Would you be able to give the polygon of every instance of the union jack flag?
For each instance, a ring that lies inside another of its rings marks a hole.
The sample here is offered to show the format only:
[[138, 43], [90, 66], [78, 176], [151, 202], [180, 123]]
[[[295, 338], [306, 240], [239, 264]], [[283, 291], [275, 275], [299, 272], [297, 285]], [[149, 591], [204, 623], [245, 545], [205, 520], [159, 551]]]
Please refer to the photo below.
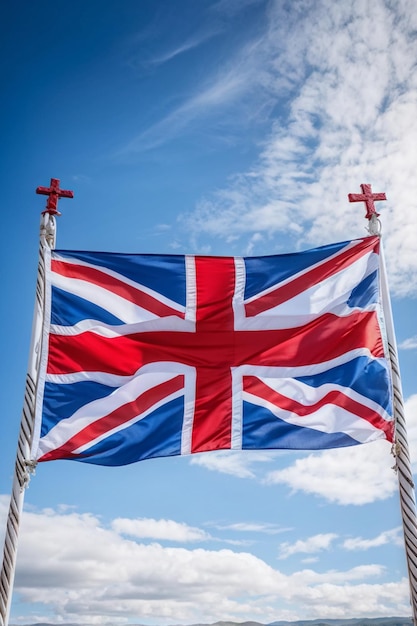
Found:
[[36, 460], [70, 459], [102, 465], [122, 465], [153, 457], [180, 455], [223, 449], [322, 449], [354, 445], [382, 438], [393, 441], [393, 415], [390, 370], [386, 354], [379, 284], [379, 237], [368, 237], [291, 254], [244, 258], [179, 255], [151, 255], [48, 250], [45, 257], [46, 305], [32, 457]]

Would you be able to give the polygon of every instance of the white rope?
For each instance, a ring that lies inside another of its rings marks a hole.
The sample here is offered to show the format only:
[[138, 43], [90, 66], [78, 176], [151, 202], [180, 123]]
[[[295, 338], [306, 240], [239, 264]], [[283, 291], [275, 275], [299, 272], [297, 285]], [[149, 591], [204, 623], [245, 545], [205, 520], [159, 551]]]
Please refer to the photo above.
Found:
[[403, 526], [403, 531], [410, 590], [410, 601], [412, 609], [413, 626], [417, 626], [417, 520], [416, 501], [407, 434], [400, 372], [397, 353], [397, 348], [387, 279], [384, 258], [383, 248], [381, 243], [381, 284], [390, 362], [392, 375], [395, 430], [395, 440], [393, 448], [393, 452], [395, 459], [395, 470], [398, 478], [400, 503]]
[[0, 574], [0, 626], [8, 626], [16, 564], [19, 524], [23, 507], [24, 493], [31, 476], [35, 470], [36, 464], [30, 461], [30, 452], [34, 423], [36, 388], [38, 377], [41, 335], [43, 318], [45, 285], [44, 276], [44, 251], [46, 247], [53, 247], [55, 243], [56, 226], [54, 217], [46, 213], [41, 217], [40, 234], [40, 247], [37, 280], [34, 318], [27, 376], [16, 458], [14, 476], [5, 536], [2, 568]]
[[56, 221], [54, 216], [47, 212], [44, 212], [41, 216], [40, 233], [40, 237], [41, 245], [44, 244], [48, 245], [52, 250], [55, 246], [56, 234]]
[[399, 492], [407, 566], [409, 575], [410, 597], [412, 608], [413, 622], [417, 626], [417, 518], [415, 493], [407, 435], [401, 388], [399, 384], [400, 376], [395, 348], [390, 343], [389, 348], [393, 374], [394, 402], [394, 412], [396, 427], [396, 433], [394, 450], [395, 464], [399, 487]]
[[372, 214], [370, 218], [369, 219], [369, 226], [367, 229], [371, 236], [381, 236], [382, 229], [382, 225], [376, 214]]

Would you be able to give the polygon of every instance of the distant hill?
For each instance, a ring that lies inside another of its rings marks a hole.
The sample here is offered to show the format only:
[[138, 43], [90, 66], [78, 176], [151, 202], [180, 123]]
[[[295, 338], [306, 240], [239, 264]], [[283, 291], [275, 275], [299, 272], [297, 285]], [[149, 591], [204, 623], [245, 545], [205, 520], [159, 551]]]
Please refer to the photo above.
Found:
[[[242, 622], [220, 621], [214, 623], [196, 624], [186, 626], [413, 626], [412, 618], [402, 617], [384, 617], [382, 618], [365, 618], [343, 619], [320, 619], [310, 620], [288, 621], [276, 621], [269, 623], [263, 623], [251, 621]], [[58, 626], [58, 624], [52, 623], [32, 623], [25, 626]], [[82, 624], [60, 623], [59, 626], [95, 626], [87, 623]], [[133, 626], [145, 626], [140, 623]], [[17, 626], [12, 624], [9, 626]]]
[[351, 626], [412, 626], [413, 622], [412, 618], [400, 617], [385, 617], [383, 618], [365, 618], [343, 619], [328, 619], [302, 620], [293, 622], [285, 621], [275, 621], [267, 626]]
[[194, 624], [189, 626], [413, 626], [413, 621], [411, 617], [384, 617], [380, 618], [363, 618], [341, 619], [323, 619], [307, 620], [289, 621], [279, 620], [268, 623], [263, 623], [251, 621], [242, 622], [220, 621], [210, 624]]

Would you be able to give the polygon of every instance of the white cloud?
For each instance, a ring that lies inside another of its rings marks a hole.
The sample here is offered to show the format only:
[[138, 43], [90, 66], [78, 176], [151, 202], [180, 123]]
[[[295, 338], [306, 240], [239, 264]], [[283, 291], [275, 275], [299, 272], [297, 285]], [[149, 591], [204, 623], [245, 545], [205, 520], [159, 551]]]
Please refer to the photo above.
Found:
[[113, 530], [119, 534], [127, 535], [131, 537], [142, 538], [149, 538], [157, 540], [164, 540], [180, 542], [198, 542], [210, 540], [210, 535], [199, 528], [191, 527], [186, 524], [164, 519], [158, 520], [147, 518], [132, 519], [120, 518], [116, 518], [112, 523]]
[[286, 468], [271, 472], [265, 478], [266, 484], [285, 484], [295, 492], [300, 491], [322, 497], [329, 501], [344, 505], [350, 504], [359, 505], [385, 499], [391, 496], [398, 489], [396, 476], [392, 468], [394, 460], [390, 454], [390, 445], [384, 441], [377, 441], [370, 444], [348, 448], [329, 450], [318, 453], [312, 453], [303, 458], [299, 458], [293, 464]]
[[220, 530], [230, 530], [236, 532], [241, 532], [262, 533], [270, 535], [274, 535], [292, 530], [291, 528], [278, 526], [273, 524], [268, 523], [250, 522], [237, 522], [239, 523], [227, 524], [214, 524], [215, 527]]
[[157, 232], [164, 232], [169, 230], [173, 227], [171, 225], [163, 223], [159, 224], [157, 224], [155, 228]]
[[412, 350], [417, 349], [417, 335], [414, 336], [409, 338], [408, 338], [401, 342], [398, 346], [399, 349], [408, 350]]
[[248, 451], [218, 451], [196, 455], [193, 455], [190, 459], [190, 463], [194, 465], [198, 465], [210, 470], [235, 476], [242, 478], [255, 478], [256, 474], [253, 466], [259, 463], [269, 463], [274, 454], [269, 453], [265, 451], [254, 452]]
[[[115, 523], [108, 528], [92, 514], [59, 513], [50, 509], [46, 511], [25, 511], [22, 519], [15, 592], [21, 601], [36, 604], [36, 614], [25, 613], [25, 621], [51, 621], [51, 610], [54, 622], [120, 623], [128, 619], [149, 623], [170, 624], [174, 623], [250, 619], [264, 622], [288, 618], [341, 617], [391, 615], [408, 615], [408, 585], [405, 580], [396, 582], [376, 582], [385, 574], [381, 565], [373, 564], [319, 573], [309, 569], [286, 575], [247, 552], [163, 547], [157, 544], [145, 545], [126, 539], [114, 530]], [[311, 537], [307, 543], [319, 545], [320, 541]], [[330, 536], [322, 545], [332, 542]]]
[[299, 580], [304, 583], [318, 583], [322, 584], [333, 583], [339, 583], [351, 581], [363, 581], [369, 578], [378, 577], [384, 574], [384, 569], [381, 565], [372, 564], [370, 565], [360, 565], [346, 571], [330, 570], [323, 572], [319, 572], [309, 569], [299, 571], [292, 575], [292, 579], [295, 581]]
[[294, 554], [301, 553], [313, 554], [330, 548], [332, 543], [337, 537], [337, 535], [333, 533], [322, 533], [312, 536], [305, 540], [298, 540], [293, 543], [285, 542], [281, 543], [279, 547], [279, 559], [285, 559]]
[[401, 526], [381, 533], [375, 537], [369, 539], [365, 539], [361, 537], [350, 538], [345, 540], [343, 543], [343, 547], [347, 550], [355, 551], [356, 550], [367, 550], [371, 548], [378, 547], [391, 543], [399, 546], [403, 546], [402, 531]]
[[256, 245], [263, 241], [264, 237], [259, 233], [254, 233], [251, 237], [247, 246], [243, 253], [247, 256], [253, 255], [252, 254]]

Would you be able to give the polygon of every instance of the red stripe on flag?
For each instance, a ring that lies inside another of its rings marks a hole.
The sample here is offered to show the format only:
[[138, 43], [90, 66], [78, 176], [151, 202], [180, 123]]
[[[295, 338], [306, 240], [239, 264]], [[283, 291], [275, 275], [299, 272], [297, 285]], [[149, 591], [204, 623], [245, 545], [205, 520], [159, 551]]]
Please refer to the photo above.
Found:
[[52, 271], [58, 274], [69, 278], [81, 280], [95, 285], [105, 289], [114, 294], [143, 308], [160, 317], [176, 316], [185, 319], [185, 313], [179, 311], [167, 305], [143, 291], [128, 284], [98, 269], [74, 264], [56, 260], [52, 260], [51, 265]]
[[74, 451], [90, 442], [94, 445], [94, 440], [99, 437], [120, 426], [121, 427], [135, 417], [146, 411], [158, 402], [167, 396], [178, 391], [184, 387], [184, 375], [178, 375], [173, 378], [150, 389], [141, 394], [134, 400], [119, 407], [110, 413], [98, 419], [84, 428], [59, 447], [43, 455], [38, 461], [49, 461], [57, 459], [70, 458]]
[[[196, 265], [197, 303], [196, 310], [196, 332], [194, 336], [190, 335], [191, 341], [197, 344], [194, 348], [190, 346], [189, 350], [195, 352], [194, 357], [197, 369], [196, 386], [196, 396], [191, 449], [193, 453], [219, 449], [231, 449], [232, 389], [231, 368], [234, 358], [233, 344], [236, 339], [234, 329], [234, 313], [232, 303], [235, 286], [235, 266], [233, 258], [197, 257], [195, 261]], [[199, 346], [200, 338], [204, 338], [206, 346]], [[183, 335], [184, 340], [189, 338]]]
[[380, 415], [369, 407], [360, 403], [341, 392], [336, 390], [331, 391], [314, 403], [306, 405], [297, 401], [296, 399], [287, 397], [276, 391], [254, 376], [245, 376], [243, 379], [243, 389], [247, 392], [259, 397], [269, 402], [279, 409], [292, 413], [300, 417], [307, 416], [312, 414], [321, 408], [330, 404], [341, 408], [355, 415], [371, 424], [376, 428], [384, 432], [388, 441], [393, 442], [394, 428], [393, 422], [384, 420]]
[[379, 237], [371, 237], [363, 240], [354, 246], [348, 246], [335, 256], [304, 272], [300, 276], [293, 278], [287, 283], [245, 304], [246, 317], [251, 317], [277, 306], [300, 294], [308, 288], [319, 283], [338, 272], [348, 267], [371, 250], [379, 252]]
[[147, 332], [108, 338], [89, 331], [73, 336], [51, 334], [49, 344], [48, 374], [66, 374], [80, 372], [104, 372], [116, 375], [132, 375], [143, 365], [163, 361], [184, 363], [199, 370], [205, 367], [208, 376], [212, 376], [214, 386], [221, 385], [222, 377], [229, 368], [245, 365], [280, 367], [295, 367], [318, 363], [337, 358], [356, 349], [367, 349], [375, 357], [385, 357], [376, 312], [359, 313], [355, 311], [345, 318], [327, 314], [300, 328], [273, 330], [234, 331], [226, 326], [202, 332], [179, 332], [169, 331]]

